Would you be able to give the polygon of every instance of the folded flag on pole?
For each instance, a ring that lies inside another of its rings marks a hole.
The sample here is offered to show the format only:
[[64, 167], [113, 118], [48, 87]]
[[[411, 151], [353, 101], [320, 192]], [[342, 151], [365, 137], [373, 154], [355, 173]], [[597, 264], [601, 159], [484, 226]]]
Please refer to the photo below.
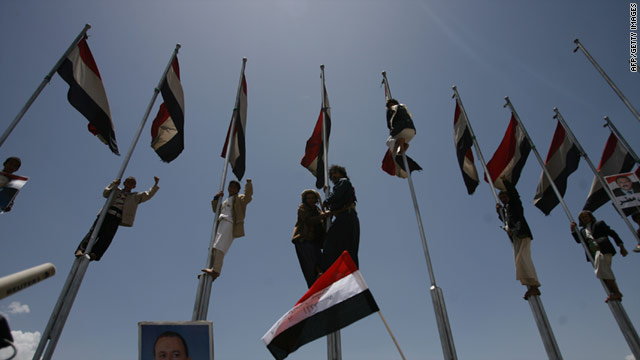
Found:
[[283, 359], [303, 345], [324, 336], [343, 328], [379, 310], [375, 301], [364, 280], [349, 254], [345, 251], [334, 263], [313, 285], [297, 303], [294, 307], [281, 317], [262, 338], [267, 347], [276, 360]]
[[151, 145], [163, 162], [169, 162], [177, 158], [184, 148], [184, 97], [180, 79], [180, 71], [177, 55], [173, 61], [163, 81], [160, 89], [164, 102], [160, 107], [157, 115], [153, 122], [151, 130], [152, 141]]
[[[324, 108], [322, 108], [312, 134], [306, 143], [304, 156], [301, 160], [301, 165], [309, 170], [316, 178], [316, 187], [319, 189], [325, 185], [325, 175], [324, 142], [326, 138], [326, 144], [327, 150], [329, 145], [329, 138], [331, 130], [331, 116], [328, 95], [323, 83]], [[324, 123], [324, 128], [327, 134], [323, 134], [323, 121]]]
[[89, 121], [88, 127], [89, 131], [98, 137], [103, 143], [107, 144], [113, 153], [119, 155], [118, 147], [116, 142], [115, 133], [111, 117], [108, 101], [99, 71], [86, 40], [86, 35], [67, 56], [57, 70], [58, 73], [70, 87], [67, 96], [69, 102], [75, 108]]
[[[629, 153], [612, 131], [605, 146], [598, 168], [598, 172], [602, 177], [631, 171], [635, 163], [634, 159]], [[594, 211], [610, 200], [606, 192], [602, 187], [595, 175], [585, 204], [582, 210]]]
[[462, 174], [465, 185], [469, 195], [473, 194], [479, 183], [479, 179], [476, 167], [475, 167], [473, 154], [471, 149], [473, 145], [473, 141], [466, 116], [462, 110], [458, 100], [456, 98], [456, 105], [454, 117], [454, 140], [458, 161]]
[[[580, 157], [580, 153], [578, 147], [571, 140], [562, 124], [558, 121], [556, 128], [545, 163], [548, 172], [552, 178], [562, 197], [566, 191], [568, 176], [578, 168]], [[547, 177], [543, 171], [540, 178], [534, 198], [534, 205], [540, 209], [545, 215], [549, 214], [559, 201]]]
[[[527, 139], [523, 130], [518, 124], [515, 117], [512, 113], [508, 128], [502, 141], [492, 158], [487, 164], [488, 171], [495, 186], [499, 189], [506, 190], [500, 178], [504, 175], [511, 184], [515, 186], [520, 176], [523, 167], [531, 150], [531, 145]], [[488, 181], [485, 176], [485, 181]]]
[[226, 137], [221, 157], [225, 158], [227, 155], [227, 150], [230, 139], [231, 141], [231, 146], [229, 154], [229, 162], [236, 177], [241, 181], [245, 172], [246, 158], [245, 137], [247, 109], [247, 84], [243, 69], [241, 77], [241, 82], [236, 103], [236, 108], [234, 109], [230, 125]]

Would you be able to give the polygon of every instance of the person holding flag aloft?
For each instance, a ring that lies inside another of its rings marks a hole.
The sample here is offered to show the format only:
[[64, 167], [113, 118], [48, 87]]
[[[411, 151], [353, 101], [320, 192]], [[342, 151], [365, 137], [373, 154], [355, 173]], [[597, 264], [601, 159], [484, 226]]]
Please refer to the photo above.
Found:
[[512, 243], [514, 252], [514, 259], [516, 271], [516, 280], [520, 280], [521, 284], [529, 288], [523, 296], [526, 301], [531, 295], [541, 295], [539, 288], [540, 284], [538, 280], [536, 271], [531, 258], [531, 252], [530, 247], [533, 236], [525, 219], [521, 200], [518, 192], [505, 175], [500, 178], [506, 190], [501, 191], [498, 196], [503, 205], [497, 203], [496, 206], [499, 218], [506, 223], [505, 230], [508, 234]]
[[[611, 268], [612, 258], [616, 253], [615, 249], [611, 243], [609, 237], [613, 238], [616, 244], [620, 249], [620, 253], [624, 258], [628, 253], [619, 235], [613, 230], [603, 221], [597, 221], [592, 212], [587, 210], [583, 210], [578, 214], [579, 223], [581, 228], [580, 232], [588, 247], [594, 262], [594, 270], [597, 277], [605, 283], [610, 294], [605, 301], [616, 300], [620, 301], [622, 297], [616, 282]], [[576, 242], [580, 244], [580, 240], [577, 234], [577, 227], [575, 222], [571, 222], [571, 232]]]
[[[222, 202], [219, 215], [217, 219], [218, 223], [212, 250], [212, 267], [202, 269], [203, 272], [210, 275], [214, 280], [220, 275], [224, 257], [227, 254], [234, 239], [245, 235], [244, 230], [244, 223], [247, 205], [252, 199], [253, 191], [252, 180], [247, 178], [246, 182], [244, 194], [239, 194], [241, 187], [240, 182], [233, 180], [229, 181], [228, 189], [229, 197]], [[221, 190], [214, 197], [211, 203], [214, 214], [220, 200], [224, 194]]]

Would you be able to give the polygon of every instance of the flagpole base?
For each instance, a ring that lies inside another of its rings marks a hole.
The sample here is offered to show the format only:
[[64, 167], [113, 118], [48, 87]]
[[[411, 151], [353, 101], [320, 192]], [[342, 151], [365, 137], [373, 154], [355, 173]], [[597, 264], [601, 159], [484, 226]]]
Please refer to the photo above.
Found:
[[457, 360], [457, 356], [447, 312], [442, 291], [437, 285], [431, 285], [430, 292], [434, 307], [434, 311], [436, 316], [437, 324], [443, 351], [444, 359], [449, 360]]

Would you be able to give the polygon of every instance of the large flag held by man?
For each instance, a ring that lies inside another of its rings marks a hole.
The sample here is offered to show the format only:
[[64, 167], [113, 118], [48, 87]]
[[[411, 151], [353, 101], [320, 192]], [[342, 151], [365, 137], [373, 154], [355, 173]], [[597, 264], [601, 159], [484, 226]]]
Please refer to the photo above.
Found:
[[170, 162], [176, 158], [184, 150], [184, 98], [183, 91], [180, 80], [180, 71], [177, 55], [173, 61], [162, 83], [160, 91], [161, 91], [164, 103], [160, 105], [159, 111], [153, 122], [151, 130], [152, 139], [151, 146], [164, 162]]
[[510, 183], [515, 186], [520, 176], [523, 167], [531, 150], [531, 145], [527, 139], [523, 130], [518, 124], [513, 113], [508, 127], [501, 143], [491, 159], [487, 164], [489, 174], [495, 186], [501, 190], [506, 190], [500, 178], [504, 175]]
[[246, 129], [247, 103], [247, 85], [243, 67], [240, 86], [236, 103], [236, 108], [234, 109], [231, 121], [226, 137], [221, 157], [225, 158], [227, 155], [228, 142], [232, 140], [229, 156], [229, 162], [236, 177], [241, 180], [245, 173], [246, 157], [245, 139]]
[[469, 127], [468, 120], [462, 110], [458, 100], [456, 98], [456, 105], [454, 117], [454, 140], [458, 161], [462, 174], [465, 185], [469, 195], [473, 194], [479, 183], [478, 173], [474, 163], [474, 159], [472, 151], [473, 141]]
[[[312, 134], [306, 143], [304, 156], [301, 160], [301, 165], [309, 170], [316, 178], [316, 187], [319, 189], [325, 185], [325, 164], [324, 153], [325, 139], [327, 150], [329, 145], [329, 138], [331, 130], [331, 115], [329, 101], [326, 89], [323, 82], [323, 94], [324, 98], [323, 102], [324, 108], [322, 108]], [[324, 121], [324, 128], [327, 134], [323, 134], [323, 123]]]
[[112, 152], [119, 155], [119, 153], [107, 98], [100, 74], [95, 61], [87, 43], [85, 36], [67, 56], [57, 70], [58, 73], [70, 87], [67, 96], [69, 102], [75, 108], [89, 121], [88, 130], [95, 135], [103, 142], [108, 145]]
[[[634, 159], [612, 131], [605, 146], [598, 168], [598, 172], [602, 177], [631, 171], [635, 163]], [[585, 204], [582, 210], [594, 211], [610, 200], [606, 192], [602, 187], [595, 175]]]
[[345, 251], [334, 263], [313, 285], [297, 303], [294, 307], [281, 317], [262, 338], [268, 349], [277, 360], [283, 359], [303, 345], [324, 336], [343, 328], [379, 310], [375, 301], [364, 280], [349, 254]]
[[[566, 189], [568, 176], [578, 168], [580, 157], [580, 153], [578, 147], [571, 140], [562, 124], [558, 121], [557, 125], [545, 163], [546, 168], [553, 180], [561, 195], [564, 196]], [[549, 215], [550, 211], [560, 202], [543, 170], [534, 199], [534, 205], [540, 209], [545, 215]]]

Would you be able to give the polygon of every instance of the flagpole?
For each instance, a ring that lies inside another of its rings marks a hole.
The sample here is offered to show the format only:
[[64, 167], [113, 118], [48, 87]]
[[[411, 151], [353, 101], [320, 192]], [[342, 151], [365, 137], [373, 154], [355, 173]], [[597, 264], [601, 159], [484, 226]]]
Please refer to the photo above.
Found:
[[[633, 325], [629, 319], [624, 308], [619, 300], [609, 300], [608, 303], [621, 330], [632, 352], [636, 358], [640, 358], [640, 339]], [[603, 178], [597, 171], [595, 167], [568, 126], [557, 108], [554, 108], [555, 115], [554, 117], [562, 124], [572, 141], [576, 146], [581, 155], [588, 164], [604, 189], [610, 197], [615, 208], [630, 228], [638, 241], [638, 237], [636, 233], [626, 217], [614, 199], [613, 194]], [[608, 295], [608, 291], [603, 282], [603, 284]], [[612, 304], [613, 301], [617, 304]]]
[[618, 96], [628, 108], [636, 118], [640, 122], [640, 115], [636, 109], [632, 105], [624, 95], [617, 87], [609, 77], [590, 54], [580, 42], [578, 38], [573, 41], [578, 46], [573, 50], [574, 54], [579, 49], [581, 50], [596, 69], [603, 77]]
[[[108, 208], [114, 197], [115, 192], [112, 191], [105, 202], [98, 218], [95, 224], [84, 254], [75, 260], [53, 312], [36, 350], [33, 359], [38, 360], [43, 356], [43, 359], [49, 360], [52, 356], [76, 297], [90, 261], [89, 255], [96, 241], [97, 235], [106, 216]], [[158, 86], [154, 89], [154, 93], [136, 133], [116, 177], [118, 180], [122, 177], [139, 139], [152, 107], [160, 90], [161, 85], [164, 80], [169, 69], [181, 46], [177, 44], [175, 49], [167, 66], [164, 71]]]
[[[553, 179], [549, 173], [544, 162], [538, 152], [528, 133], [522, 123], [518, 115], [508, 97], [505, 97], [506, 103], [503, 107], [509, 107], [519, 125], [522, 129], [525, 136], [529, 142], [536, 157], [541, 166], [544, 173], [565, 212], [570, 223], [576, 223]], [[628, 318], [619, 300], [610, 300], [608, 303], [610, 309], [619, 325], [622, 327], [625, 318], [628, 319]], [[586, 253], [586, 254], [593, 267], [595, 262], [583, 237], [579, 230], [575, 232]], [[640, 357], [640, 352], [637, 352], [638, 347], [631, 343], [627, 337], [628, 335], [623, 330], [623, 334], [636, 358]], [[602, 280], [600, 280], [601, 284], [607, 295], [609, 294], [606, 286]]]
[[608, 116], [605, 116], [604, 119], [607, 123], [603, 126], [605, 127], [609, 127], [631, 156], [636, 163], [640, 163], [640, 159], [638, 156], [630, 146], [619, 131], [617, 129]]
[[[192, 317], [192, 321], [201, 320], [206, 320], [207, 317], [213, 279], [212, 277], [206, 274], [202, 274], [199, 279]], [[224, 187], [226, 180], [230, 152], [234, 144], [234, 135], [239, 107], [240, 95], [242, 90], [244, 74], [247, 59], [245, 56], [242, 60], [242, 64], [238, 88], [229, 131], [229, 137], [226, 150], [222, 176], [219, 191], [224, 191]], [[212, 252], [218, 225], [218, 216], [223, 202], [221, 198], [217, 204], [215, 213], [208, 251], [206, 267], [211, 269], [213, 260], [213, 256]]]
[[85, 24], [84, 28], [78, 35], [56, 63], [49, 73], [45, 76], [43, 80], [36, 90], [31, 96], [9, 126], [4, 132], [0, 138], [0, 148], [35, 100], [39, 95], [47, 84], [48, 84], [55, 73], [64, 61], [70, 52], [73, 50], [86, 34], [87, 31], [91, 28], [91, 24]]
[[388, 324], [383, 316], [381, 311], [379, 309], [378, 313], [385, 326], [393, 341], [400, 354], [401, 358], [404, 360], [406, 359], [397, 341]]
[[[457, 360], [457, 356], [442, 290], [437, 286], [430, 257], [423, 225], [413, 183], [411, 173], [405, 151], [401, 149], [404, 167], [406, 172], [409, 186], [422, 243], [430, 282], [430, 292], [434, 308], [444, 358], [448, 360]], [[382, 74], [385, 87], [385, 100], [391, 99], [391, 92], [385, 70]]]
[[[640, 238], [627, 217], [615, 199], [615, 196], [609, 187], [606, 181], [596, 168], [575, 137], [557, 108], [554, 108], [555, 116], [562, 124], [565, 129], [576, 145], [580, 154], [588, 164], [603, 189], [607, 194], [611, 200], [612, 204], [627, 226], [639, 244], [640, 244]], [[605, 119], [609, 119], [605, 117]]]
[[[532, 295], [527, 299], [529, 304], [538, 328], [541, 338], [549, 359], [562, 359], [562, 356], [542, 303], [538, 295]], [[475, 134], [471, 128], [470, 121], [458, 92], [456, 86], [453, 86], [454, 95], [462, 111], [467, 122], [467, 126], [473, 141], [474, 146], [483, 167], [485, 173], [489, 180], [489, 184], [496, 203], [499, 204], [499, 199], [489, 171], [479, 147]], [[501, 214], [501, 218], [505, 227], [507, 225], [502, 206], [499, 210]]]

